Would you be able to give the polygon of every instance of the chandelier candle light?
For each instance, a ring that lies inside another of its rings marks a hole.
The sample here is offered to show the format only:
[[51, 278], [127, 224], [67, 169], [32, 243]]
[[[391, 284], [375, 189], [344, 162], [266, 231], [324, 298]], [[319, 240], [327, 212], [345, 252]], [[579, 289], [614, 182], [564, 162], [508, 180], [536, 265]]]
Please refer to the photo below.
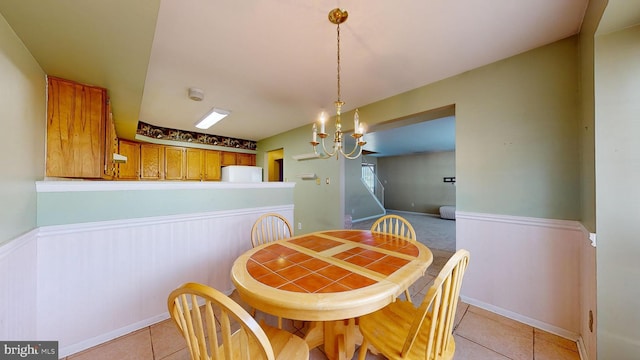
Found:
[[[324, 140], [328, 135], [325, 130], [325, 126], [326, 116], [324, 112], [320, 115], [320, 128], [319, 133], [316, 123], [313, 124], [312, 144], [315, 154], [322, 158], [329, 158], [335, 155], [337, 160], [341, 153], [346, 159], [357, 159], [362, 153], [363, 147], [366, 143], [364, 140], [364, 130], [363, 126], [359, 121], [358, 109], [355, 110], [354, 121], [354, 132], [351, 136], [355, 139], [355, 146], [351, 152], [346, 153], [343, 147], [343, 134], [341, 122], [341, 108], [345, 103], [341, 101], [340, 86], [340, 24], [346, 21], [348, 16], [348, 11], [337, 8], [329, 12], [328, 17], [330, 22], [337, 25], [337, 100], [335, 101], [336, 113], [336, 118], [333, 150], [329, 152], [325, 146]], [[324, 152], [324, 156], [320, 155], [317, 150], [317, 145], [321, 144], [317, 140], [318, 136], [322, 144], [322, 148]]]

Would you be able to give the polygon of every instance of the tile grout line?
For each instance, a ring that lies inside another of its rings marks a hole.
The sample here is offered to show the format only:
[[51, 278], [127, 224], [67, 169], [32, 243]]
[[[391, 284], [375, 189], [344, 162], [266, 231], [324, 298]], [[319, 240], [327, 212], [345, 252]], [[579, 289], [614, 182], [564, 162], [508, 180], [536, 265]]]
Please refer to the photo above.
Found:
[[510, 360], [516, 360], [511, 357], [495, 350], [495, 349], [490, 348], [485, 345], [472, 340], [466, 337], [459, 334], [455, 334], [458, 336], [465, 339], [466, 340], [473, 343], [490, 351], [506, 358]]

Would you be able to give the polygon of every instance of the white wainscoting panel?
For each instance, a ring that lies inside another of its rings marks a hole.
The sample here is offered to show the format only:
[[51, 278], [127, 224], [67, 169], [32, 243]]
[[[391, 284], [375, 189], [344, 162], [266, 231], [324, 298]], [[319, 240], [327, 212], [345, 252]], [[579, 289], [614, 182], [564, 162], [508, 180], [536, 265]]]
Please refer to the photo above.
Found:
[[84, 224], [44, 227], [40, 229], [38, 245], [38, 337], [59, 340], [60, 355], [65, 356], [93, 346], [159, 321], [168, 317], [166, 300], [170, 291], [186, 281], [202, 282], [229, 294], [233, 289], [229, 274], [233, 261], [251, 247], [250, 230], [255, 220], [265, 212], [276, 211], [293, 221], [293, 205], [285, 206], [224, 211], [202, 214], [171, 216]]
[[[11, 340], [58, 340], [63, 357], [110, 340], [167, 318], [166, 297], [171, 290], [187, 280], [201, 282], [231, 293], [230, 269], [235, 258], [250, 247], [250, 230], [253, 223], [261, 214], [270, 211], [282, 213], [293, 223], [293, 205], [161, 217], [42, 227], [0, 246], [0, 338]], [[595, 300], [585, 299], [585, 281], [589, 281], [595, 272], [592, 253], [585, 257], [582, 253], [588, 244], [588, 233], [576, 222], [461, 212], [456, 213], [457, 247], [471, 251], [471, 262], [463, 284], [462, 297], [464, 301], [574, 340], [585, 330], [584, 317], [580, 313], [594, 305]], [[585, 265], [591, 273], [585, 279]]]
[[589, 241], [579, 222], [484, 214], [456, 212], [456, 247], [470, 250], [471, 258], [464, 281], [461, 296], [464, 301], [570, 339], [577, 340], [581, 331], [581, 247]]
[[37, 283], [36, 261], [37, 257], [37, 228], [11, 241], [0, 246], [0, 339], [14, 341], [23, 340], [50, 340], [37, 338], [37, 315], [36, 311]]

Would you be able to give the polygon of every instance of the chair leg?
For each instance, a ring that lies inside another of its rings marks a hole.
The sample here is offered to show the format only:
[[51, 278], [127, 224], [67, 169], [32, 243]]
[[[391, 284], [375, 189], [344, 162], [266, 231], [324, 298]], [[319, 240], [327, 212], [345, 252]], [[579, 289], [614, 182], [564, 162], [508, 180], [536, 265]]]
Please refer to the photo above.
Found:
[[367, 340], [363, 338], [359, 353], [358, 360], [365, 360], [367, 352], [368, 344]]
[[407, 301], [411, 302], [411, 299], [409, 290], [408, 287], [405, 291], [405, 296]]
[[[280, 317], [278, 317], [278, 329], [282, 329], [282, 318]], [[256, 309], [255, 308], [251, 308], [250, 315], [255, 318], [256, 313]]]

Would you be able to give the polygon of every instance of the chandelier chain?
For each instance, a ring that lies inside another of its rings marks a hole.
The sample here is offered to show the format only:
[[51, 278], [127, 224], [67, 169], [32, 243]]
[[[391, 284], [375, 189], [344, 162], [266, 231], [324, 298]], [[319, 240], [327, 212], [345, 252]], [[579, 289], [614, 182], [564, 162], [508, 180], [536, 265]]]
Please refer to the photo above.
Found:
[[341, 91], [340, 64], [340, 26], [338, 23], [337, 28], [337, 101], [340, 102], [341, 100]]

